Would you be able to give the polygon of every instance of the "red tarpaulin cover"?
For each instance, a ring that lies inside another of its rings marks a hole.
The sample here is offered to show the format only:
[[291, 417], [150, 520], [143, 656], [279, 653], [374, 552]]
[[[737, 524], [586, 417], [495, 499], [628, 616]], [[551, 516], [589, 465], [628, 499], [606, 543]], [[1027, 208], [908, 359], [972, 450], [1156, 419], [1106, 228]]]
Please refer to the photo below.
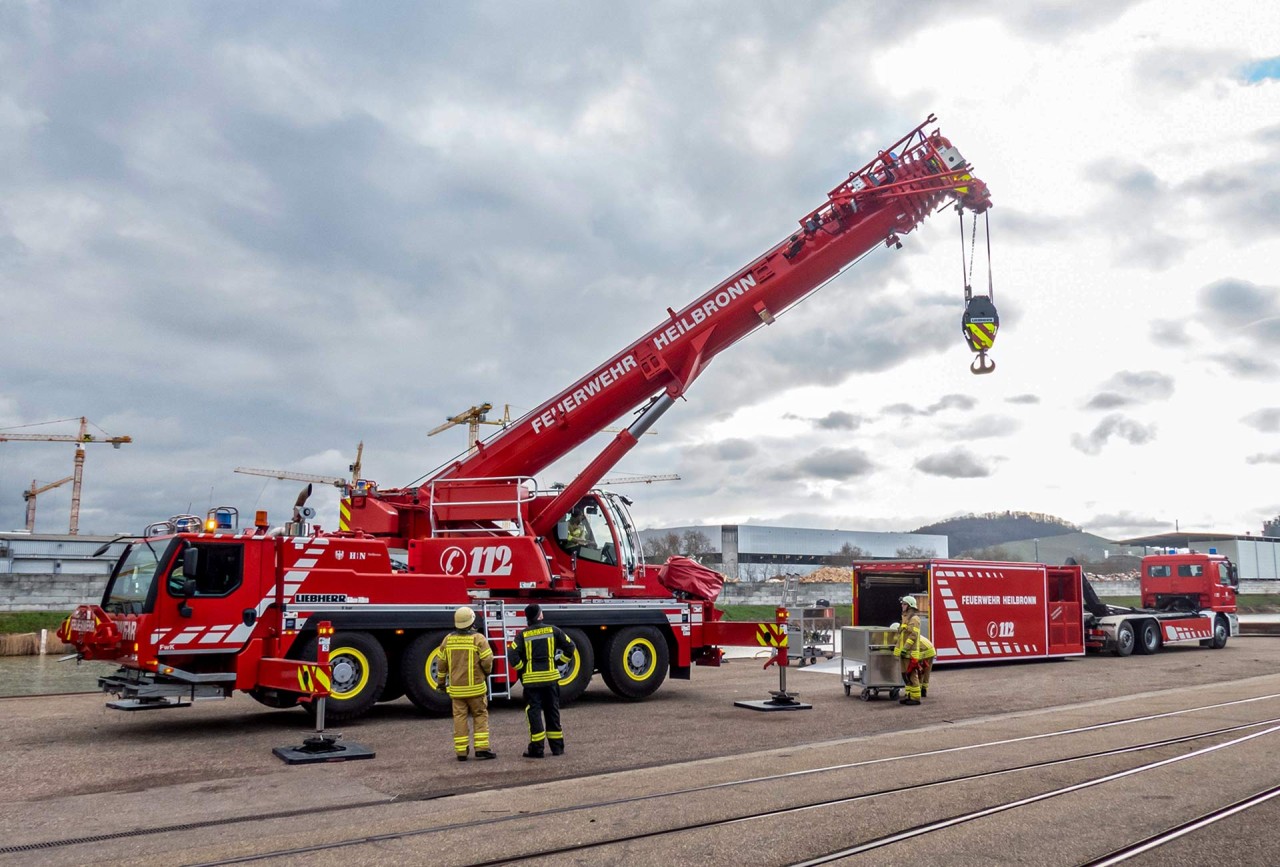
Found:
[[668, 559], [665, 565], [659, 570], [658, 581], [666, 588], [679, 595], [683, 595], [697, 599], [714, 602], [721, 590], [724, 582], [723, 575], [686, 557], [675, 556]]

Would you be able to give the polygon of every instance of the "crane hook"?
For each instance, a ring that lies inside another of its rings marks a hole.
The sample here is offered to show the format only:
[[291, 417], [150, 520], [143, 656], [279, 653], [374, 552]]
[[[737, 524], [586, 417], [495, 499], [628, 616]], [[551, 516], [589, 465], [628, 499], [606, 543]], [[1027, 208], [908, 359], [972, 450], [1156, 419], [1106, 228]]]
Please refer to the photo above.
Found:
[[971, 372], [977, 375], [992, 373], [995, 368], [995, 362], [987, 358], [987, 351], [992, 348], [999, 325], [998, 313], [993, 302], [989, 296], [972, 296], [970, 287], [966, 286], [965, 293], [967, 302], [962, 319], [962, 331], [971, 351], [976, 352], [977, 356], [971, 365]]

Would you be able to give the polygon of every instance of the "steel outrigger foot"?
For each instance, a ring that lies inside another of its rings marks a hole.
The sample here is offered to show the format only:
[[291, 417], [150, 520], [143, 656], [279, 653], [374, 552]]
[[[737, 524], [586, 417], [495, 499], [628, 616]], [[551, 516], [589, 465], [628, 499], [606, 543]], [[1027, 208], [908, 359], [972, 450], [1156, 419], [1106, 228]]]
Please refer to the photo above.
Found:
[[[798, 701], [796, 697], [799, 693], [787, 692], [786, 687], [786, 650], [785, 645], [781, 650], [783, 661], [779, 663], [779, 690], [770, 691], [771, 698], [765, 700], [751, 701], [735, 701], [733, 706], [758, 711], [788, 711], [812, 709], [812, 705]], [[767, 666], [776, 663], [776, 658], [765, 665]]]
[[301, 746], [273, 748], [272, 753], [287, 764], [299, 764], [322, 763], [375, 758], [376, 752], [362, 745], [354, 743], [339, 744], [340, 734], [324, 734], [324, 697], [317, 698], [316, 732], [313, 736], [306, 738]]

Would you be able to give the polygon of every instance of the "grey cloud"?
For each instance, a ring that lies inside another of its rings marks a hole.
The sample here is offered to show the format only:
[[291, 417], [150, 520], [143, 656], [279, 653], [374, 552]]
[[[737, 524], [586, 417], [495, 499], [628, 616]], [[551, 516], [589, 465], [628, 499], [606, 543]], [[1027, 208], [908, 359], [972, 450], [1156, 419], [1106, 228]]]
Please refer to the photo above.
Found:
[[1198, 301], [1205, 314], [1221, 324], [1242, 328], [1272, 321], [1280, 312], [1280, 294], [1275, 287], [1263, 287], [1246, 280], [1232, 278], [1220, 280], [1205, 286], [1198, 292]]
[[1119, 392], [1143, 400], [1165, 399], [1171, 396], [1174, 390], [1174, 381], [1171, 376], [1154, 371], [1123, 371], [1116, 374], [1108, 381], [1107, 386]]
[[832, 430], [856, 430], [861, 424], [861, 418], [846, 411], [833, 411], [825, 416], [814, 420], [816, 426], [821, 429]]
[[1241, 421], [1246, 425], [1262, 432], [1271, 433], [1280, 432], [1280, 408], [1274, 407], [1269, 407], [1257, 410], [1243, 417]]
[[1004, 437], [1015, 434], [1021, 427], [1021, 423], [1009, 416], [989, 415], [979, 417], [968, 420], [960, 424], [948, 424], [942, 429], [949, 438], [966, 441], [980, 439]]
[[1085, 409], [1094, 409], [1107, 410], [1129, 405], [1135, 403], [1133, 399], [1109, 392], [1105, 392], [1091, 398], [1085, 405]]
[[1021, 394], [1006, 399], [1008, 403], [1023, 405], [1030, 405], [1041, 403], [1039, 396], [1032, 394]]
[[1174, 346], [1187, 346], [1191, 341], [1185, 322], [1172, 320], [1154, 320], [1149, 327], [1152, 339], [1158, 344]]
[[1072, 434], [1070, 440], [1073, 447], [1086, 454], [1097, 455], [1113, 436], [1123, 440], [1133, 445], [1141, 445], [1154, 439], [1156, 432], [1156, 425], [1143, 425], [1133, 420], [1117, 414], [1106, 416], [1088, 435]]
[[844, 481], [868, 475], [875, 469], [875, 464], [861, 449], [851, 448], [845, 449], [823, 448], [806, 457], [783, 467], [775, 468], [769, 475], [773, 480], [786, 481], [809, 479]]
[[915, 462], [914, 466], [920, 471], [930, 475], [952, 478], [977, 478], [990, 476], [993, 472], [991, 468], [968, 450], [962, 447], [958, 447], [947, 452], [930, 455]]
[[1254, 356], [1235, 353], [1221, 353], [1209, 356], [1209, 360], [1219, 364], [1231, 374], [1251, 378], [1271, 378], [1280, 372], [1280, 367], [1270, 360]]
[[1280, 452], [1273, 452], [1269, 453], [1258, 453], [1246, 457], [1245, 462], [1250, 465], [1265, 464], [1280, 464]]
[[1127, 511], [1097, 514], [1082, 524], [1089, 532], [1111, 538], [1122, 539], [1162, 532], [1171, 529], [1172, 522], [1148, 515], [1137, 514]]
[[977, 400], [971, 396], [956, 394], [945, 395], [936, 402], [927, 408], [926, 413], [930, 414], [949, 409], [969, 410], [974, 408], [977, 404]]
[[1238, 56], [1225, 52], [1194, 50], [1172, 50], [1162, 48], [1142, 54], [1135, 63], [1134, 74], [1148, 88], [1155, 86], [1173, 92], [1180, 93], [1202, 83], [1207, 79], [1226, 79], [1240, 62]]

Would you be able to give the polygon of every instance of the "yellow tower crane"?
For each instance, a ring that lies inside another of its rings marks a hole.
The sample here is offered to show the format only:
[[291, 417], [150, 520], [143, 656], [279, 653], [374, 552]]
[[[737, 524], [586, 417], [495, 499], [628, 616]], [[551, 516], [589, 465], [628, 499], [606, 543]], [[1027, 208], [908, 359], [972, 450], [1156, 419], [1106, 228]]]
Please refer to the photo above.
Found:
[[[15, 434], [0, 430], [0, 442], [22, 441], [71, 442], [76, 444], [76, 452], [74, 462], [71, 511], [70, 515], [69, 534], [78, 535], [78, 520], [81, 498], [84, 457], [84, 445], [88, 443], [100, 443], [109, 444], [118, 449], [121, 445], [133, 442], [130, 436], [99, 437], [89, 432], [87, 418], [79, 417], [79, 434], [73, 435]], [[64, 419], [59, 421], [74, 421], [74, 419]], [[50, 424], [58, 422], [49, 422], [41, 424]]]
[[33, 480], [30, 489], [23, 492], [23, 497], [27, 504], [26, 511], [26, 531], [34, 532], [36, 505], [37, 496], [73, 480], [75, 476], [69, 476], [59, 480], [39, 487], [37, 480]]

